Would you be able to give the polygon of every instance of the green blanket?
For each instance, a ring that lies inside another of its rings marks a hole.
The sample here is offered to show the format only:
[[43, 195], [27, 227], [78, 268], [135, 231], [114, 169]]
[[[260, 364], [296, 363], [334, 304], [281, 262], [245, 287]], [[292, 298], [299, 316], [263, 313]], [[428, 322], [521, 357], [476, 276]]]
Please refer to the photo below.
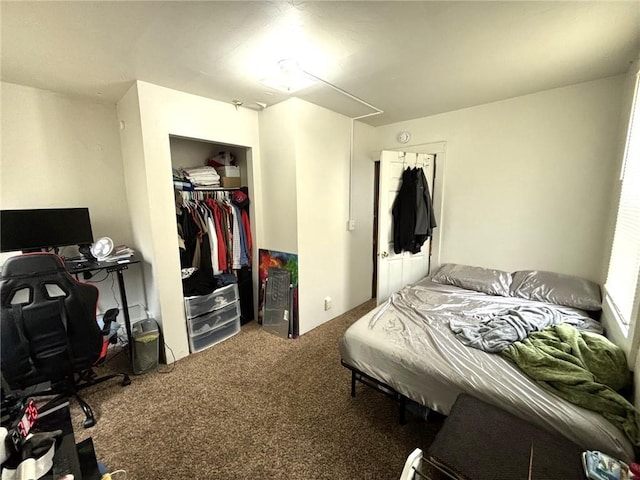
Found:
[[628, 386], [632, 380], [623, 351], [603, 336], [591, 333], [579, 331], [567, 324], [560, 324], [549, 327], [542, 331], [531, 334], [523, 341], [515, 343], [500, 353], [514, 363], [524, 372], [543, 387], [564, 399], [584, 408], [598, 412], [624, 432], [635, 446], [640, 445], [640, 412], [629, 402], [616, 391]]

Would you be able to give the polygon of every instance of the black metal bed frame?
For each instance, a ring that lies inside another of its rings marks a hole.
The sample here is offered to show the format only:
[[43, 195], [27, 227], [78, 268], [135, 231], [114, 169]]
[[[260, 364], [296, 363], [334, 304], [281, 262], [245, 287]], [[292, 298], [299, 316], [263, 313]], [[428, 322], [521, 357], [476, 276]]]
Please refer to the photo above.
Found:
[[380, 380], [376, 379], [341, 360], [343, 366], [351, 371], [351, 397], [356, 397], [356, 383], [359, 382], [391, 398], [398, 403], [399, 415], [399, 423], [402, 425], [406, 424], [406, 411], [407, 403], [411, 401], [409, 398], [398, 392], [394, 389]]

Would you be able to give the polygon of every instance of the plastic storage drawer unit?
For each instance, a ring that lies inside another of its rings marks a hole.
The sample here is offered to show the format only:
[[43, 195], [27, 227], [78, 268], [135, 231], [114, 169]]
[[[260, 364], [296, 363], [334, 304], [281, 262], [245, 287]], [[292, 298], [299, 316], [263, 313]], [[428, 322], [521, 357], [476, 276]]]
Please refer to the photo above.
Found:
[[217, 328], [240, 316], [240, 309], [239, 302], [235, 302], [233, 303], [208, 313], [194, 318], [187, 319], [189, 335], [200, 335], [209, 331]]
[[225, 306], [238, 300], [239, 298], [237, 284], [233, 284], [216, 290], [212, 293], [207, 295], [187, 297], [184, 299], [186, 315], [189, 318], [197, 317]]
[[191, 353], [196, 353], [223, 341], [239, 333], [241, 329], [240, 320], [240, 316], [239, 316], [199, 335], [189, 335], [189, 341]]

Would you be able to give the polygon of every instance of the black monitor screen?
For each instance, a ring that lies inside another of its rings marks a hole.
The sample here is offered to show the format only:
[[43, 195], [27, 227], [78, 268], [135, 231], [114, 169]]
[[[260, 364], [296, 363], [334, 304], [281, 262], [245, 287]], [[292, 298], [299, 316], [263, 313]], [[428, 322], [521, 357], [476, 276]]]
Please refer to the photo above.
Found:
[[84, 245], [93, 243], [93, 238], [88, 208], [55, 208], [51, 209], [9, 210], [0, 210], [0, 251], [4, 252], [15, 251], [32, 251], [50, 247], [56, 247], [72, 245]]

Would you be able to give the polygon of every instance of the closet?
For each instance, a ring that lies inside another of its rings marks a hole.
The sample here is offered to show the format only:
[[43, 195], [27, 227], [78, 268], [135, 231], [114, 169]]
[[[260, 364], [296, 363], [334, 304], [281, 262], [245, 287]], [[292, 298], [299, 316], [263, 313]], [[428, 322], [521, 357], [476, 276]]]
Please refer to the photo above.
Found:
[[[174, 197], [176, 208], [176, 234], [179, 240], [182, 281], [190, 349], [192, 353], [205, 349], [239, 332], [241, 325], [254, 319], [254, 309], [252, 275], [252, 263], [257, 251], [254, 244], [249, 211], [249, 205], [253, 200], [248, 187], [250, 148], [174, 136], [169, 136], [174, 183]], [[216, 170], [224, 176], [219, 185], [209, 185], [210, 171], [203, 173], [202, 167], [209, 165], [212, 158], [227, 161], [232, 157], [234, 166]], [[195, 172], [205, 178], [204, 184], [193, 189], [188, 181], [181, 181], [178, 177], [182, 174]], [[239, 175], [227, 178], [226, 174]]]

